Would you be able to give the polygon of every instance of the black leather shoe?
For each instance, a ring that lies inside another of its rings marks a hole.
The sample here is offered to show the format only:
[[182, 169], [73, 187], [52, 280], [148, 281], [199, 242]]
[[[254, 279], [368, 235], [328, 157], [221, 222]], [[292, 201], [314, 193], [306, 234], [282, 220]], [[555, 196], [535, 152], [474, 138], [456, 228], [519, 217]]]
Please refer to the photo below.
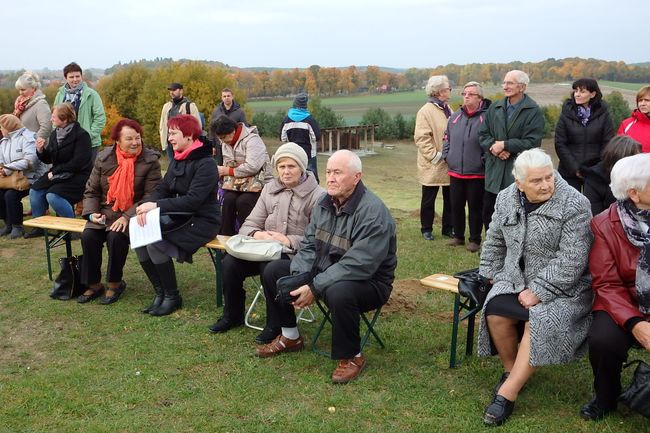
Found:
[[422, 233], [423, 238], [428, 241], [432, 241], [434, 239], [433, 236], [432, 232], [428, 231], [426, 231]]
[[177, 295], [165, 295], [162, 302], [159, 307], [150, 311], [149, 314], [153, 316], [165, 316], [171, 314], [182, 307], [182, 299], [180, 295], [176, 294]]
[[273, 341], [281, 332], [281, 330], [276, 328], [264, 327], [261, 333], [256, 336], [255, 341], [258, 344], [267, 344]]
[[501, 377], [499, 381], [496, 385], [493, 390], [493, 398], [497, 395], [500, 388], [502, 386], [509, 376], [510, 373], [508, 372], [504, 372]]
[[159, 308], [163, 301], [164, 295], [162, 288], [158, 287], [154, 287], [155, 295], [150, 305], [140, 311], [147, 314], [156, 309]]
[[44, 236], [44, 230], [40, 228], [35, 228], [30, 231], [25, 233], [24, 236], [25, 239], [34, 238]]
[[99, 302], [104, 305], [108, 305], [113, 303], [117, 301], [120, 297], [124, 291], [126, 289], [127, 285], [124, 281], [121, 281], [120, 285], [118, 288], [112, 289], [107, 289], [113, 291], [113, 295], [111, 296], [106, 296], [106, 292], [101, 298]]
[[490, 405], [485, 410], [483, 420], [486, 425], [495, 426], [499, 426], [503, 424], [513, 412], [514, 406], [515, 403], [500, 395], [496, 395]]
[[104, 286], [103, 286], [98, 289], [95, 290], [90, 288], [87, 288], [86, 292], [90, 290], [91, 294], [83, 294], [77, 297], [77, 302], [82, 304], [85, 303], [92, 301], [94, 299], [98, 298], [104, 291]]
[[216, 322], [208, 328], [211, 333], [222, 333], [227, 331], [236, 327], [242, 326], [244, 323], [243, 319], [233, 321], [224, 317], [222, 317]]
[[583, 419], [596, 421], [602, 419], [605, 415], [614, 409], [605, 409], [600, 407], [596, 401], [596, 397], [593, 397], [589, 402], [582, 406], [580, 411], [580, 415]]

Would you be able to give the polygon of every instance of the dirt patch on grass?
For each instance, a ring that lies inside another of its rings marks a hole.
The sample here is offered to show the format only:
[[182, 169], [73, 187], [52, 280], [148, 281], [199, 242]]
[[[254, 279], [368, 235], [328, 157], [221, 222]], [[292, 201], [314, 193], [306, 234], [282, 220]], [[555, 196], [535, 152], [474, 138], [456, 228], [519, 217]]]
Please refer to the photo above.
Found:
[[382, 310], [384, 312], [411, 312], [416, 310], [416, 305], [415, 298], [419, 295], [427, 292], [429, 290], [420, 284], [419, 280], [415, 279], [405, 279], [403, 280], [396, 280], [393, 285], [393, 289], [390, 298]]
[[17, 253], [17, 249], [15, 248], [8, 248], [4, 247], [0, 249], [0, 258], [7, 259], [9, 259], [15, 257]]
[[49, 338], [50, 329], [64, 328], [58, 324], [46, 323], [38, 320], [32, 319], [18, 322], [13, 322], [10, 326], [7, 324], [0, 333], [2, 340], [0, 344], [0, 365], [7, 365], [11, 363], [29, 367], [40, 364], [48, 357], [48, 353], [42, 350], [43, 344], [41, 343]]

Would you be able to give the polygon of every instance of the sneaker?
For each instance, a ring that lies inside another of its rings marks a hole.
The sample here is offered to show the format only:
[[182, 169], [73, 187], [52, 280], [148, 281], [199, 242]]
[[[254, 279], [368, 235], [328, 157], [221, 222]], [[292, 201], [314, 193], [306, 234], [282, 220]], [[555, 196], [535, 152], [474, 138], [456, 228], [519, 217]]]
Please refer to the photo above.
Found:
[[22, 226], [14, 226], [11, 231], [11, 232], [8, 237], [9, 239], [13, 239], [22, 238], [24, 235], [24, 231]]
[[34, 238], [44, 236], [44, 230], [40, 228], [35, 228], [30, 231], [25, 233], [24, 236], [25, 239]]
[[357, 378], [364, 369], [366, 365], [366, 359], [361, 355], [351, 359], [339, 360], [337, 366], [332, 375], [332, 382], [336, 384], [345, 384]]
[[434, 239], [431, 231], [426, 231], [421, 233], [424, 239], [428, 241], [432, 241]]
[[485, 410], [483, 420], [486, 425], [495, 426], [500, 426], [507, 420], [512, 413], [514, 408], [515, 402], [511, 401], [500, 395], [496, 395], [490, 405]]
[[606, 414], [610, 412], [615, 409], [605, 409], [601, 407], [597, 402], [594, 396], [590, 401], [583, 405], [580, 411], [580, 415], [583, 419], [588, 420], [596, 421], [602, 419]]
[[451, 238], [453, 238], [455, 234], [453, 228], [444, 228], [441, 230], [441, 234], [444, 236]]
[[223, 317], [216, 322], [208, 328], [211, 333], [222, 333], [227, 331], [236, 327], [242, 326], [244, 323], [244, 319], [237, 320], [233, 320]]
[[279, 334], [271, 343], [258, 346], [256, 349], [256, 355], [261, 358], [271, 357], [286, 352], [301, 351], [304, 347], [304, 342], [302, 336], [296, 339], [289, 339]]
[[281, 330], [276, 328], [264, 327], [261, 333], [256, 336], [255, 341], [256, 343], [261, 345], [271, 343], [281, 332]]
[[9, 235], [12, 231], [12, 227], [11, 225], [7, 225], [1, 229], [0, 230], [0, 236], [2, 236]]

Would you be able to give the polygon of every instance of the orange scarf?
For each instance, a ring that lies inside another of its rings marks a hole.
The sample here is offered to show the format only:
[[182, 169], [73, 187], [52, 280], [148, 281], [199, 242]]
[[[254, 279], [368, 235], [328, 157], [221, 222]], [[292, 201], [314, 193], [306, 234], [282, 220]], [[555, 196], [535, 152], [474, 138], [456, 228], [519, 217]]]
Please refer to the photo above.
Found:
[[109, 188], [107, 194], [107, 203], [114, 202], [112, 209], [115, 211], [126, 211], [133, 205], [134, 193], [134, 165], [137, 158], [142, 153], [142, 148], [135, 154], [123, 152], [116, 143], [114, 147], [116, 155], [118, 167], [112, 175], [108, 177]]

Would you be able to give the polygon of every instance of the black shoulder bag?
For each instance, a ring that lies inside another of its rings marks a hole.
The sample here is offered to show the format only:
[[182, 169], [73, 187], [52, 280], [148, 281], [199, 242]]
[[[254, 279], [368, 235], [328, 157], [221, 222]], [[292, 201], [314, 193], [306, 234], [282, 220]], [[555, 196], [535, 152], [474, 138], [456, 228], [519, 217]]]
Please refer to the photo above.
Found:
[[53, 299], [64, 300], [69, 300], [77, 297], [84, 292], [80, 279], [80, 270], [82, 257], [80, 254], [79, 256], [63, 257], [58, 260], [61, 268], [60, 272], [54, 281], [52, 291], [49, 296]]

